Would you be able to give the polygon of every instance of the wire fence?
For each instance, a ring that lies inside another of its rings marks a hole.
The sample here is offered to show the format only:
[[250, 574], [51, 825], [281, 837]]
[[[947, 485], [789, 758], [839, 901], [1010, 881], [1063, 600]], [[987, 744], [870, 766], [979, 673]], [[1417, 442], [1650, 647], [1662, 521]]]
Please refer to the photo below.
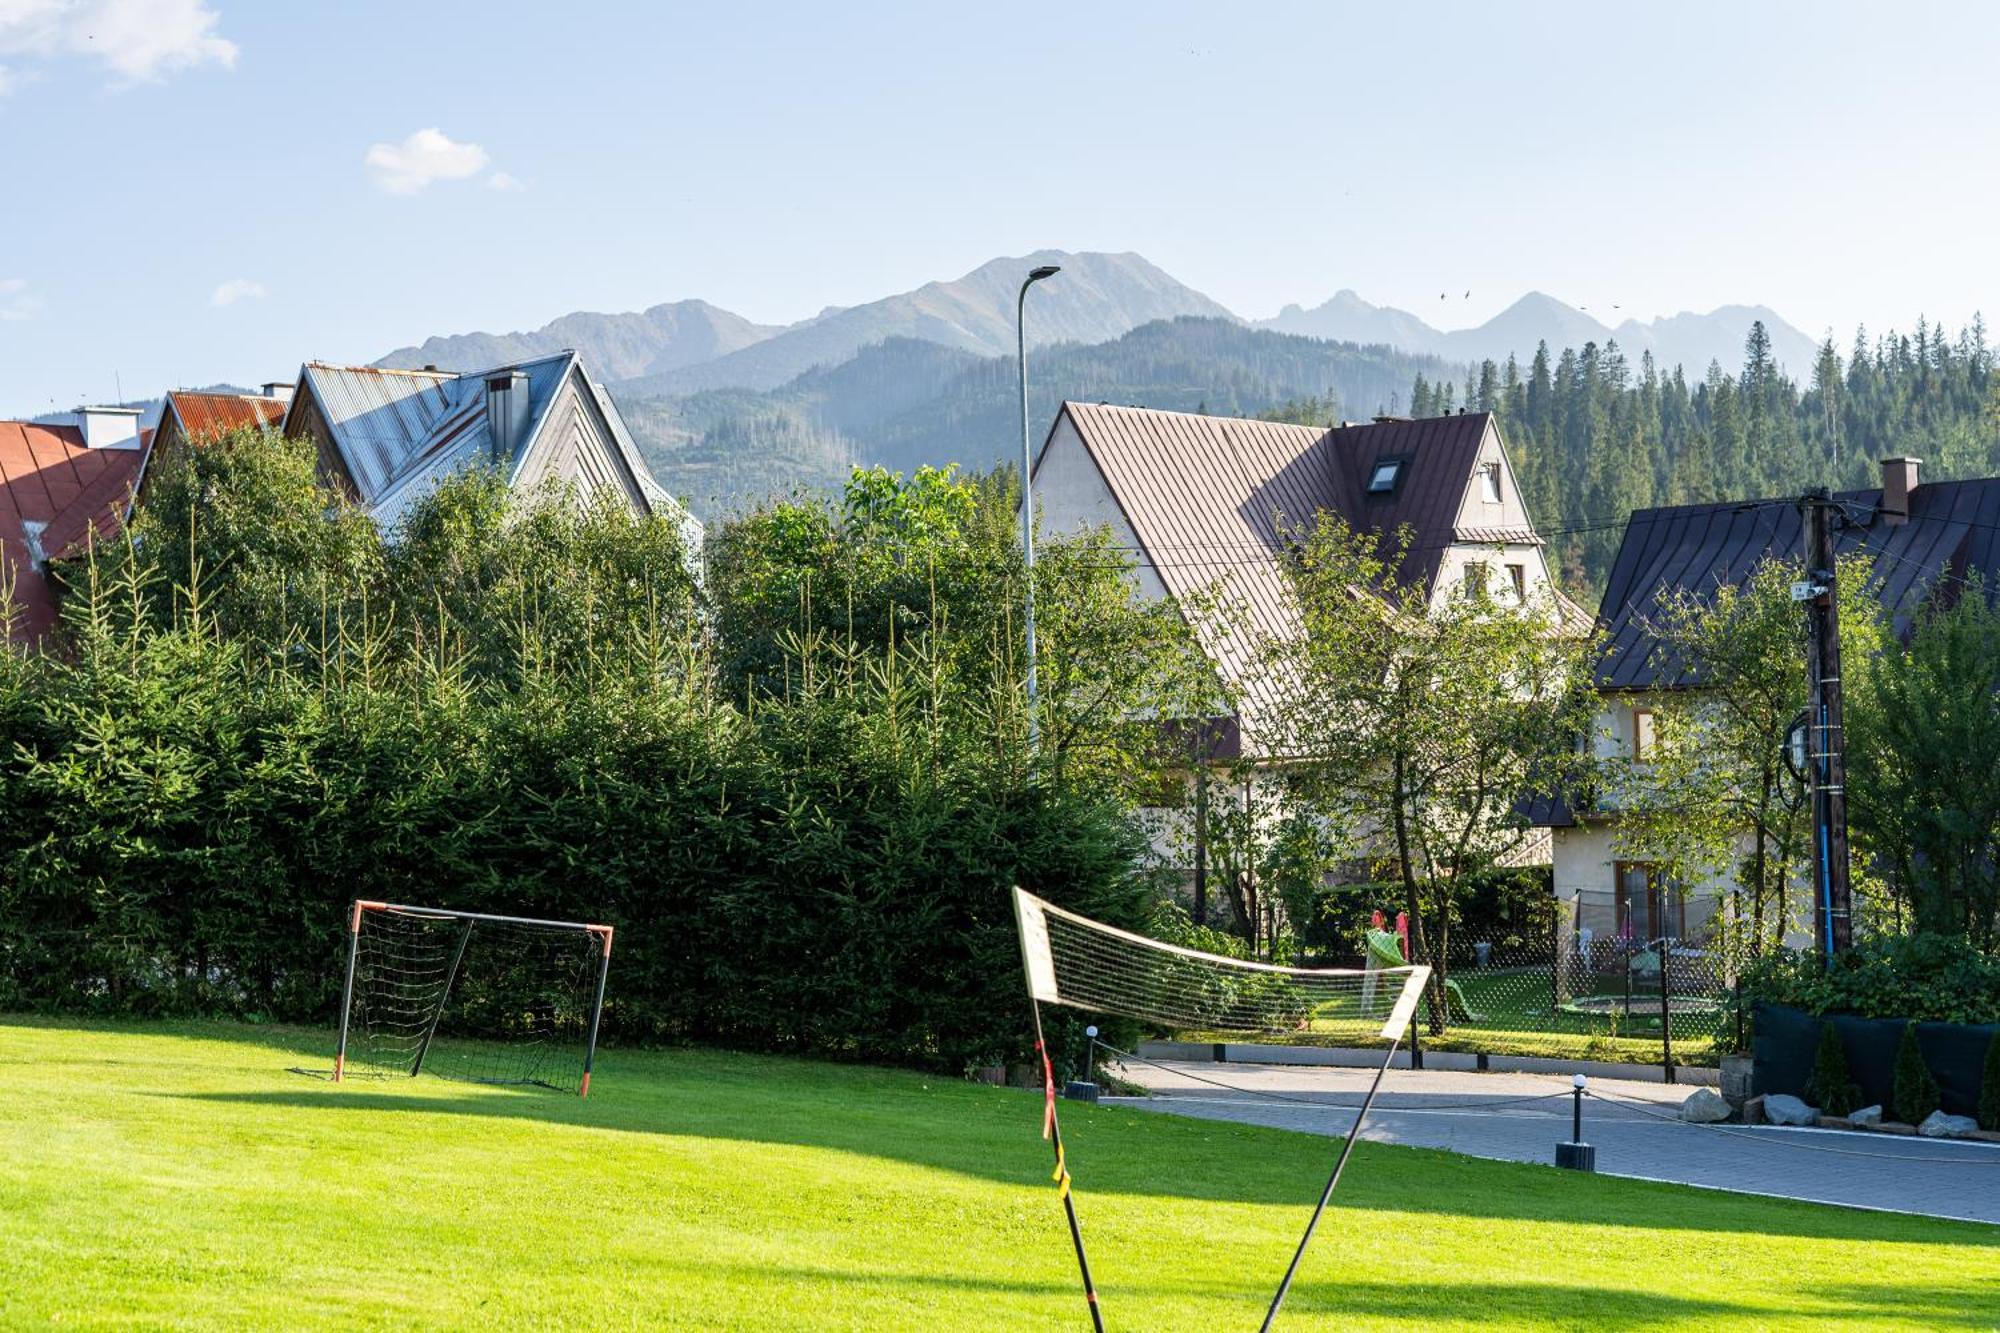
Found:
[[1736, 1031], [1738, 1004], [1732, 978], [1720, 952], [1698, 937], [1664, 936], [1642, 939], [1628, 932], [1602, 937], [1559, 927], [1553, 939], [1505, 949], [1476, 939], [1452, 949], [1443, 969], [1442, 1006], [1435, 988], [1425, 1011], [1422, 1040], [1433, 1049], [1597, 1059], [1644, 1064], [1713, 1065]]

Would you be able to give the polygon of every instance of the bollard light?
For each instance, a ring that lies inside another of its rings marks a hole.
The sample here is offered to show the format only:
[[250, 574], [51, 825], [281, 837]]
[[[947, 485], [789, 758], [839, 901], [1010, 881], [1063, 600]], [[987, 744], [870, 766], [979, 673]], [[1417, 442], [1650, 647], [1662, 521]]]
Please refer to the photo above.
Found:
[[1582, 1105], [1587, 1086], [1587, 1077], [1579, 1072], [1572, 1080], [1573, 1114], [1571, 1141], [1556, 1145], [1555, 1164], [1561, 1168], [1594, 1173], [1594, 1147], [1582, 1141], [1581, 1131]]

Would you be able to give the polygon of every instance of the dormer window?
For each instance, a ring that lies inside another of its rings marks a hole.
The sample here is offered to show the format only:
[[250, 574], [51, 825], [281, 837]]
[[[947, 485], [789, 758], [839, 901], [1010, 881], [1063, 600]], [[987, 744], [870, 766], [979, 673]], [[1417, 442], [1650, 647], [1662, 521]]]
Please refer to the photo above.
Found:
[[1403, 459], [1383, 459], [1376, 463], [1371, 473], [1367, 487], [1367, 495], [1387, 495], [1395, 492], [1403, 463]]
[[1500, 464], [1496, 462], [1481, 464], [1479, 471], [1479, 487], [1482, 500], [1488, 503], [1499, 503], [1501, 499], [1501, 471]]

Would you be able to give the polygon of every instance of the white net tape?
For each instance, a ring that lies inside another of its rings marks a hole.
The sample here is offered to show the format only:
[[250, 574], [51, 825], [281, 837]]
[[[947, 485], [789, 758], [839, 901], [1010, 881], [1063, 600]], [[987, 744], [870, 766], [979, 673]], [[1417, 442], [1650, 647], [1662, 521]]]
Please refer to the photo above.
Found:
[[1399, 1037], [1407, 1025], [1430, 972], [1423, 965], [1372, 969], [1300, 969], [1248, 962], [1171, 945], [1084, 918], [1016, 889], [1015, 904], [1030, 992], [1036, 1000], [1137, 1020], [1189, 1036], [1241, 1036], [1290, 1044], [1338, 1045], [1359, 1039]]

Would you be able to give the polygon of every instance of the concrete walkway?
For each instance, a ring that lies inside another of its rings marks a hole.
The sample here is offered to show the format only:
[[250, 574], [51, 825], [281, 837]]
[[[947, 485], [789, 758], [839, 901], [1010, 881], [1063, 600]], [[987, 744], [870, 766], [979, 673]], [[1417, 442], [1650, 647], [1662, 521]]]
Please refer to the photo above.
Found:
[[[1690, 1088], [1592, 1078], [1584, 1109], [1584, 1140], [1595, 1146], [1598, 1172], [1831, 1204], [2000, 1224], [2000, 1145], [1782, 1127], [1696, 1126], [1671, 1119]], [[1390, 1070], [1361, 1135], [1368, 1141], [1445, 1149], [1479, 1157], [1550, 1164], [1556, 1143], [1570, 1138], [1570, 1079], [1552, 1075]], [[1105, 1097], [1106, 1104], [1340, 1136], [1347, 1133], [1373, 1072], [1368, 1070], [1174, 1061], [1132, 1063], [1110, 1066], [1126, 1081], [1149, 1088], [1150, 1097]]]

